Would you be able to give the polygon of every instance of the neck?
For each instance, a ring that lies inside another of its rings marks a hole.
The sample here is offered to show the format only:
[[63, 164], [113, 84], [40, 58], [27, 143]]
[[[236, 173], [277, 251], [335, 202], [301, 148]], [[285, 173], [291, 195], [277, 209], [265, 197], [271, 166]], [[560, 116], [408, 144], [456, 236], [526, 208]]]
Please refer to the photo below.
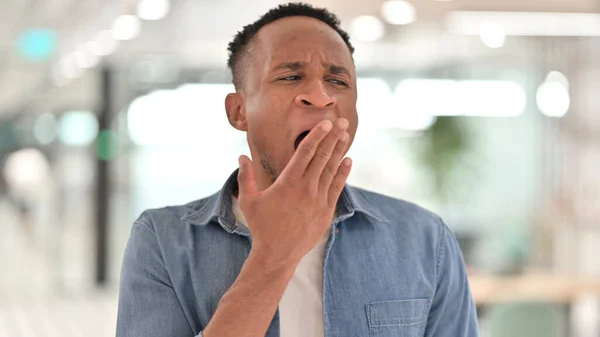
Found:
[[255, 177], [258, 187], [260, 191], [264, 191], [265, 190], [273, 184], [273, 179], [271, 175], [267, 172], [265, 168], [260, 161], [254, 161], [253, 164], [254, 165]]

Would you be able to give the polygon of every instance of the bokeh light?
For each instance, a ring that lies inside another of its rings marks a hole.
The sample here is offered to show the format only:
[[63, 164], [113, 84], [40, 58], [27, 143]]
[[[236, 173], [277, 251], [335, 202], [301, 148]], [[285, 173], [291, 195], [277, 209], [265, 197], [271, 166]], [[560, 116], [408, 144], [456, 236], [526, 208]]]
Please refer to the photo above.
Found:
[[37, 141], [42, 145], [46, 145], [52, 143], [56, 139], [57, 135], [57, 121], [54, 115], [50, 113], [44, 113], [38, 117], [35, 121], [33, 129], [34, 136]]
[[163, 18], [169, 13], [170, 7], [170, 2], [167, 0], [141, 0], [138, 5], [137, 9], [137, 13], [140, 18], [144, 20], [158, 20]]
[[480, 37], [483, 43], [490, 48], [499, 48], [503, 46], [505, 42], [506, 36], [503, 26], [495, 22], [491, 21], [486, 21], [481, 24], [480, 31]]
[[51, 29], [37, 29], [33, 28], [27, 30], [22, 33], [18, 40], [18, 51], [24, 58], [30, 61], [37, 62], [46, 60], [52, 56], [56, 49], [58, 39], [56, 33]]
[[564, 84], [555, 81], [549, 82], [546, 81], [540, 85], [537, 91], [536, 98], [537, 105], [541, 113], [549, 117], [563, 117], [568, 112], [570, 105], [570, 97], [568, 89]]
[[412, 23], [416, 20], [416, 9], [410, 2], [402, 0], [390, 0], [392, 1], [387, 1], [382, 4], [381, 12], [383, 17], [388, 23], [398, 25], [406, 25]]
[[5, 179], [10, 186], [17, 189], [28, 188], [42, 182], [49, 172], [49, 164], [47, 158], [40, 150], [33, 148], [24, 148], [9, 155], [6, 161], [3, 173]]
[[374, 16], [370, 16], [360, 16], [351, 21], [351, 26], [350, 31], [352, 36], [356, 37], [358, 40], [366, 42], [373, 42], [382, 39], [385, 34], [385, 27], [382, 21], [378, 18]]
[[141, 25], [140, 21], [137, 16], [131, 15], [122, 15], [116, 19], [113, 23], [112, 29], [113, 37], [118, 40], [131, 40], [138, 36], [141, 29]]
[[86, 111], [71, 111], [62, 115], [59, 120], [59, 138], [64, 145], [75, 146], [86, 146], [90, 144], [95, 140], [98, 133], [98, 122], [96, 117], [92, 112]]

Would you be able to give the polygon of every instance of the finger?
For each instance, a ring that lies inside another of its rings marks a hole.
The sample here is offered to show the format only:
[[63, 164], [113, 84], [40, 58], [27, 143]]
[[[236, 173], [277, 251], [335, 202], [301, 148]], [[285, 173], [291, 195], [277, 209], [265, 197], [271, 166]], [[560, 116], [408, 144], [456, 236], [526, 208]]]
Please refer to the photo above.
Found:
[[327, 164], [323, 170], [319, 182], [319, 191], [327, 191], [338, 170], [338, 168], [347, 148], [349, 139], [349, 134], [345, 131], [340, 139], [339, 139]]
[[333, 127], [331, 121], [325, 120], [316, 125], [302, 141], [299, 145], [296, 151], [289, 162], [281, 173], [280, 178], [285, 180], [286, 179], [297, 180], [303, 176], [320, 143]]
[[[305, 176], [314, 178], [317, 185], [323, 171], [330, 159], [339, 139], [344, 135], [349, 124], [348, 120], [344, 118], [336, 120], [332, 129], [319, 145], [314, 156], [311, 161], [306, 171]], [[337, 170], [337, 166], [334, 170]]]
[[345, 158], [339, 166], [337, 173], [334, 178], [330, 186], [329, 190], [328, 199], [328, 203], [331, 207], [335, 207], [342, 191], [345, 185], [351, 169], [352, 164], [352, 160], [349, 158]]
[[258, 192], [258, 186], [255, 177], [253, 165], [251, 160], [245, 155], [241, 155], [239, 158], [239, 168], [238, 175], [239, 197], [241, 198], [248, 195], [254, 194]]

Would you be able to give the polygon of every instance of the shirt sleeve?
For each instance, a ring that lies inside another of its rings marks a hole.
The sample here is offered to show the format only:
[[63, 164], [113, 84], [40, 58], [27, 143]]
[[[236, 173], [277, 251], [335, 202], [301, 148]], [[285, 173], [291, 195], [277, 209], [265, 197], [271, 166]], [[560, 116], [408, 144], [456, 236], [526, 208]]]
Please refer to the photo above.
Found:
[[[160, 248], [155, 233], [143, 216], [134, 223], [126, 246], [121, 273], [116, 333], [116, 337], [190, 337], [194, 336], [193, 330], [184, 312], [173, 288], [172, 283], [165, 267]], [[201, 332], [196, 336], [203, 336]]]
[[452, 336], [457, 337], [478, 337], [478, 328], [476, 308], [470, 289], [465, 265], [462, 254], [456, 239], [445, 224], [440, 219], [440, 245], [438, 249], [437, 272], [437, 285], [428, 319], [425, 336], [430, 337]]

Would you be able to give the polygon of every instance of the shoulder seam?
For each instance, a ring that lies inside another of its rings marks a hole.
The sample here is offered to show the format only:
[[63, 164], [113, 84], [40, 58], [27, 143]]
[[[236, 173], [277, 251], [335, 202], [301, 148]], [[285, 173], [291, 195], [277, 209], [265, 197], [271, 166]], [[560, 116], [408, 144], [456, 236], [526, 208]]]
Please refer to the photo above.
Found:
[[149, 231], [155, 236], [156, 236], [156, 234], [154, 230], [152, 224], [151, 226], [150, 222], [145, 218], [148, 217], [147, 211], [144, 211], [140, 216], [134, 223], [134, 224], [138, 224]]

